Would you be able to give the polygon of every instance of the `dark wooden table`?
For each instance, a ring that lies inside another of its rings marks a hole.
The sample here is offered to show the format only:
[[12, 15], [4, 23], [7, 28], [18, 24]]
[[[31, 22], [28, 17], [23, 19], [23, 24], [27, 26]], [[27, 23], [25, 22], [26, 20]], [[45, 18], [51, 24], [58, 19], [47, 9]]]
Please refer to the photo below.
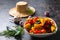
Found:
[[[44, 13], [46, 11], [50, 11], [50, 14], [51, 18], [55, 20], [57, 24], [58, 28], [58, 29], [57, 33], [51, 36], [42, 38], [32, 37], [25, 32], [24, 37], [23, 35], [22, 40], [60, 40], [60, 4], [59, 0], [0, 0], [0, 31], [2, 31], [6, 29], [6, 26], [14, 26], [15, 24], [10, 22], [10, 19], [14, 17], [11, 17], [9, 14], [9, 10], [14, 7], [15, 7], [17, 2], [20, 1], [27, 1], [31, 7], [32, 5], [36, 10], [36, 12], [34, 16], [40, 16], [44, 17], [45, 16]], [[0, 40], [16, 40], [14, 38], [10, 38], [10, 39], [3, 36], [0, 36]], [[22, 18], [22, 19], [24, 22], [26, 18]]]

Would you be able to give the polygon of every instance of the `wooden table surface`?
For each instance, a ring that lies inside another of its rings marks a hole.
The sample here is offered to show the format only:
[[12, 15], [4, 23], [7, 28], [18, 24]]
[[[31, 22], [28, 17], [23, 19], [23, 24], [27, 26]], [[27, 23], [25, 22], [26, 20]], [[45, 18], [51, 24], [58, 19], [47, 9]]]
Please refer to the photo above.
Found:
[[[32, 37], [25, 32], [24, 37], [23, 35], [22, 40], [60, 40], [60, 1], [58, 0], [0, 0], [0, 31], [2, 31], [6, 29], [6, 26], [14, 26], [15, 24], [10, 22], [11, 20], [9, 19], [14, 18], [9, 15], [9, 10], [14, 7], [15, 7], [17, 2], [20, 1], [27, 1], [31, 7], [32, 5], [36, 10], [36, 12], [34, 16], [39, 16], [44, 17], [45, 16], [44, 13], [46, 11], [50, 11], [50, 14], [51, 18], [55, 20], [57, 24], [58, 28], [58, 29], [57, 33], [51, 36], [42, 38], [34, 37]], [[14, 38], [10, 38], [10, 39], [6, 37], [2, 36], [0, 36], [0, 40], [17, 40]], [[27, 20], [25, 19], [27, 18], [22, 18], [23, 21]], [[19, 40], [20, 40], [20, 39], [19, 38]]]

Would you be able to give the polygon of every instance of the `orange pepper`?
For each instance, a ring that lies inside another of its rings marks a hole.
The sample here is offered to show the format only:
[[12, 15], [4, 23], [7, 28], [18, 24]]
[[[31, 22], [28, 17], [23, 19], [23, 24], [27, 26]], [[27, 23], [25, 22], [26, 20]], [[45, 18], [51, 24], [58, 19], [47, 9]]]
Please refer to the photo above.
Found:
[[25, 25], [24, 24], [24, 28], [28, 28], [32, 25], [29, 23]]
[[34, 28], [42, 28], [42, 25], [40, 24], [34, 24]]
[[31, 33], [34, 31], [32, 30], [28, 31]]
[[30, 22], [27, 21], [27, 23], [26, 21], [24, 25], [28, 24]]

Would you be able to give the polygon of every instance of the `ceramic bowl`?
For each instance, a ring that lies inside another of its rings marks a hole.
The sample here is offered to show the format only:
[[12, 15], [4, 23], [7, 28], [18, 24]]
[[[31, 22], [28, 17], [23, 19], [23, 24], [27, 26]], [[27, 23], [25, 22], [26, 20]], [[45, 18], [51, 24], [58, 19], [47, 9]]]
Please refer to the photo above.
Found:
[[58, 28], [56, 23], [53, 19], [49, 18], [51, 20], [54, 22], [56, 28], [54, 32], [50, 33], [46, 33], [38, 34], [31, 34], [28, 32], [29, 35], [36, 37], [46, 37], [52, 35], [56, 33]]

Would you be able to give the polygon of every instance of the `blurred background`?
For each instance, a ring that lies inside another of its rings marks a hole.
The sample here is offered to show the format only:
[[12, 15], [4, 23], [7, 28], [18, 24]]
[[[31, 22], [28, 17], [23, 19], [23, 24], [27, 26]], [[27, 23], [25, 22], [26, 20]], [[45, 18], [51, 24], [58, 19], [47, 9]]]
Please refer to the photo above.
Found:
[[[40, 38], [32, 37], [30, 40], [60, 40], [60, 0], [0, 0], [0, 31], [7, 29], [6, 28], [6, 26], [12, 26], [16, 24], [14, 24], [9, 22], [11, 17], [12, 18], [14, 18], [9, 15], [9, 10], [14, 7], [15, 7], [17, 2], [20, 1], [27, 1], [29, 5], [34, 7], [36, 10], [36, 12], [34, 16], [40, 16], [44, 17], [45, 16], [44, 13], [46, 11], [50, 11], [50, 15], [52, 19], [53, 18], [56, 22], [58, 26], [58, 32], [55, 34], [51, 36], [43, 38]], [[7, 39], [4, 37], [0, 37], [0, 40], [13, 40], [15, 39]], [[25, 36], [26, 37], [22, 39], [25, 40], [29, 40], [29, 38], [31, 37], [27, 36], [26, 38], [27, 33]], [[22, 19], [24, 22], [26, 18], [22, 18]], [[4, 39], [4, 38], [5, 38], [6, 39]]]

